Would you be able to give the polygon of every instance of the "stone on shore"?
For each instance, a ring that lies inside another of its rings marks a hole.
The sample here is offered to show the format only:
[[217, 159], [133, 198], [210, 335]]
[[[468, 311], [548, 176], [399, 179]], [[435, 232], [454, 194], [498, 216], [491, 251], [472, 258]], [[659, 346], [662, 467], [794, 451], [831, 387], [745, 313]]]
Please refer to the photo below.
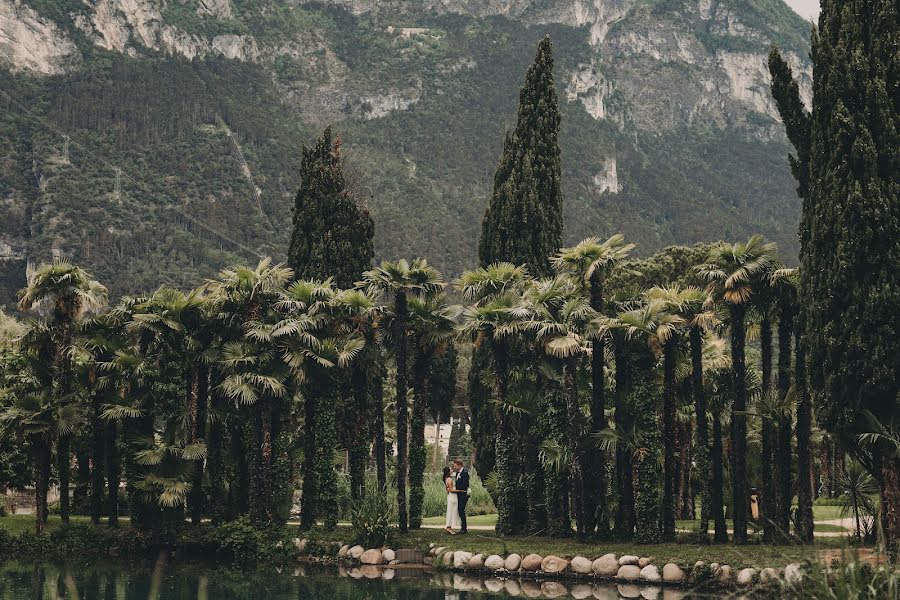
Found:
[[614, 553], [608, 553], [594, 560], [592, 564], [592, 570], [594, 574], [603, 577], [614, 577], [618, 571], [619, 565], [617, 558]]
[[570, 570], [578, 574], [591, 574], [592, 562], [587, 558], [580, 556], [575, 556], [570, 562]]
[[355, 545], [348, 550], [348, 555], [353, 559], [359, 559], [366, 550], [360, 545]]
[[508, 571], [512, 572], [520, 570], [519, 569], [522, 561], [522, 557], [518, 554], [515, 553], [508, 555], [504, 562], [504, 568]]
[[643, 557], [639, 559], [638, 564], [639, 567], [643, 568], [652, 563], [652, 558], [650, 557]]
[[523, 571], [534, 572], [540, 570], [543, 559], [541, 555], [531, 553], [527, 555], [522, 559], [521, 568]]
[[686, 581], [686, 574], [676, 563], [668, 563], [663, 567], [662, 576], [663, 581], [670, 583], [682, 583]]
[[465, 567], [472, 569], [481, 569], [484, 565], [484, 554], [479, 553], [472, 556], [467, 563]]
[[389, 548], [385, 548], [382, 553], [383, 559], [385, 563], [390, 563], [396, 559], [396, 555], [395, 551]]
[[635, 564], [628, 564], [620, 566], [618, 570], [616, 576], [619, 579], [630, 581], [636, 581], [640, 579], [641, 575], [641, 569]]
[[485, 568], [495, 571], [505, 568], [505, 562], [503, 558], [495, 554], [489, 556], [485, 559], [484, 564]]
[[760, 575], [760, 583], [765, 584], [777, 583], [780, 579], [779, 573], [775, 568], [768, 567], [761, 570]]
[[473, 553], [465, 551], [457, 551], [453, 553], [453, 559], [452, 563], [454, 568], [460, 569], [466, 566], [473, 555]]
[[734, 575], [732, 567], [728, 565], [722, 565], [719, 569], [715, 576], [717, 581], [723, 584], [727, 584], [731, 582]]
[[639, 562], [640, 558], [635, 555], [624, 555], [619, 558], [618, 563], [620, 566], [629, 565], [633, 565], [637, 566]]
[[795, 586], [800, 584], [804, 577], [803, 566], [799, 563], [793, 563], [786, 566], [784, 570], [784, 579], [785, 583], [791, 586]]
[[379, 565], [383, 563], [383, 552], [379, 549], [369, 549], [364, 552], [360, 557], [360, 562], [365, 565]]
[[647, 581], [652, 582], [658, 582], [662, 580], [659, 570], [657, 566], [650, 564], [646, 564], [640, 571], [641, 578]]
[[547, 573], [562, 573], [568, 568], [568, 562], [564, 559], [551, 555], [544, 558], [541, 564], [541, 571]]
[[746, 586], [751, 585], [754, 581], [756, 577], [757, 573], [756, 569], [752, 568], [745, 568], [738, 572], [737, 577], [737, 582], [739, 585]]
[[344, 544], [338, 551], [338, 556], [342, 558], [346, 556], [347, 556], [348, 552], [350, 548], [349, 545]]
[[308, 540], [306, 539], [295, 538], [292, 540], [296, 549], [300, 552], [304, 552], [308, 544]]
[[453, 559], [454, 551], [445, 551], [441, 557], [441, 564], [444, 566], [451, 566], [452, 568], [453, 563]]
[[436, 557], [441, 555], [446, 549], [445, 547], [441, 546], [437, 547], [435, 547], [431, 549], [430, 553], [431, 555]]

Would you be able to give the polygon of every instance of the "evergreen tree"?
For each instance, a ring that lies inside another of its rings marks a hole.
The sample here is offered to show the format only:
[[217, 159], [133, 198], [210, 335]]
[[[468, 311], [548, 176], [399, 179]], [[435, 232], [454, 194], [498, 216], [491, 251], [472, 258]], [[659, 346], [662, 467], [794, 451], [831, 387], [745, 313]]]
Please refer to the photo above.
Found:
[[324, 279], [331, 276], [338, 287], [349, 288], [359, 281], [364, 271], [370, 268], [374, 254], [374, 224], [368, 210], [360, 205], [354, 196], [352, 188], [345, 178], [340, 139], [333, 140], [330, 126], [311, 148], [303, 148], [300, 172], [301, 183], [293, 206], [293, 229], [288, 252], [288, 263], [298, 279]]
[[871, 428], [870, 417], [895, 430], [900, 414], [900, 376], [898, 318], [900, 311], [900, 160], [900, 102], [897, 91], [900, 67], [897, 57], [897, 32], [900, 28], [900, 13], [894, 0], [848, 1], [823, 0], [818, 30], [813, 39], [812, 56], [814, 71], [812, 113], [805, 111], [790, 70], [776, 49], [769, 55], [773, 94], [797, 155], [790, 158], [802, 201], [800, 303], [810, 387], [823, 424], [858, 448], [881, 488], [882, 524], [889, 543], [896, 544], [900, 536], [900, 456], [885, 437], [860, 445], [855, 436]]

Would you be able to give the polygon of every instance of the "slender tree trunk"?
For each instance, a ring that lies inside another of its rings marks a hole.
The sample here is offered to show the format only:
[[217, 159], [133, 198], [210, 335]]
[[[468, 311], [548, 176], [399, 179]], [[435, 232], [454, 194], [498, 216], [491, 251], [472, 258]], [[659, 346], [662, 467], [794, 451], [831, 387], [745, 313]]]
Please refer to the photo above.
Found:
[[396, 379], [396, 428], [397, 450], [397, 496], [399, 527], [400, 533], [406, 533], [408, 529], [407, 485], [408, 477], [408, 411], [407, 394], [408, 390], [407, 377], [408, 364], [407, 359], [408, 344], [406, 328], [407, 312], [407, 298], [404, 292], [396, 292], [394, 306], [395, 310], [394, 325], [395, 346], [397, 370]]
[[719, 410], [714, 410], [712, 418], [713, 432], [711, 459], [711, 465], [712, 477], [710, 491], [710, 514], [714, 524], [714, 541], [719, 544], [728, 542], [727, 526], [724, 509], [724, 454], [723, 450], [721, 418]]
[[[589, 535], [595, 531], [602, 540], [609, 537], [609, 515], [607, 506], [606, 481], [606, 454], [600, 447], [586, 452], [588, 459], [585, 465], [585, 530]], [[605, 392], [605, 353], [606, 341], [604, 337], [592, 341], [593, 350], [591, 360], [591, 415], [590, 426], [592, 434], [598, 433], [607, 427], [605, 412], [606, 407]], [[604, 307], [602, 280], [598, 272], [591, 278], [590, 293], [590, 306], [601, 315]]]
[[696, 454], [699, 490], [701, 499], [701, 509], [698, 530], [704, 534], [708, 532], [711, 515], [710, 480], [711, 473], [707, 408], [703, 377], [702, 351], [703, 345], [701, 328], [695, 324], [690, 327], [690, 346], [692, 367], [691, 386], [694, 402], [696, 425]]
[[692, 481], [692, 451], [691, 442], [693, 430], [692, 423], [689, 421], [677, 426], [679, 432], [678, 441], [679, 466], [678, 471], [678, 488], [676, 496], [676, 504], [677, 508], [676, 517], [685, 520], [695, 520], [695, 513], [693, 504]]
[[35, 460], [34, 464], [36, 517], [35, 524], [37, 533], [41, 534], [48, 519], [48, 512], [47, 497], [48, 493], [51, 467], [51, 451], [49, 433], [43, 432], [35, 435], [33, 444]]
[[567, 429], [568, 446], [570, 457], [569, 471], [576, 528], [576, 538], [581, 541], [585, 538], [584, 487], [581, 458], [579, 418], [581, 412], [578, 394], [577, 376], [578, 360], [575, 356], [566, 360], [565, 365], [565, 381]]
[[745, 351], [746, 332], [745, 327], [745, 306], [733, 303], [730, 307], [731, 319], [731, 341], [733, 372], [735, 390], [731, 423], [731, 438], [733, 457], [732, 481], [733, 501], [734, 542], [740, 544], [747, 544], [748, 514], [747, 444], [747, 430], [746, 421], [747, 399]]
[[383, 379], [383, 375], [380, 371], [374, 383], [372, 402], [374, 436], [373, 443], [375, 459], [377, 479], [379, 490], [385, 490], [387, 484], [386, 457], [387, 447], [386, 449], [384, 422]]
[[805, 352], [801, 338], [801, 331], [799, 326], [794, 333], [795, 341], [795, 387], [797, 399], [797, 439], [798, 497], [799, 527], [798, 536], [802, 542], [809, 544], [813, 542], [812, 480], [811, 457], [811, 428], [812, 412], [810, 400], [807, 391], [807, 377], [805, 361]]
[[[792, 432], [791, 411], [786, 405], [780, 416], [778, 426], [777, 461], [779, 481], [779, 496], [781, 502], [778, 508], [777, 521], [779, 529], [783, 535], [788, 535], [790, 528], [790, 516], [793, 497], [792, 490], [792, 453], [791, 442]], [[779, 298], [780, 304], [778, 327], [779, 348], [778, 363], [778, 387], [779, 399], [786, 403], [791, 385], [791, 345], [793, 333], [794, 308], [792, 298], [785, 298], [785, 293]]]
[[510, 424], [510, 419], [505, 407], [507, 387], [507, 348], [505, 343], [494, 339], [492, 343], [492, 347], [495, 370], [494, 396], [496, 400], [496, 412], [497, 428], [496, 447], [497, 499], [498, 518], [495, 528], [497, 535], [508, 535], [514, 532], [515, 526], [513, 519], [516, 487], [512, 477], [514, 473], [512, 464], [513, 458], [513, 433]]
[[[633, 538], [635, 523], [635, 501], [633, 477], [633, 468], [630, 450], [620, 443], [616, 447], [616, 475], [618, 502], [616, 518], [616, 533], [618, 538], [622, 540], [629, 540]], [[633, 424], [633, 418], [629, 410], [628, 401], [631, 385], [631, 376], [629, 358], [622, 335], [616, 335], [613, 339], [616, 367], [616, 391], [615, 424], [617, 432], [624, 435], [629, 433]]]
[[410, 426], [409, 471], [409, 528], [420, 529], [422, 522], [422, 506], [424, 499], [424, 472], [427, 459], [426, 454], [424, 429], [427, 412], [428, 395], [427, 382], [427, 359], [420, 347], [414, 363], [413, 403]]
[[[191, 393], [193, 405], [192, 412], [192, 422], [193, 426], [192, 439], [194, 443], [202, 442], [206, 443], [207, 410], [209, 393], [209, 371], [207, 367], [201, 364], [194, 369], [193, 378], [195, 382], [191, 387]], [[192, 477], [192, 488], [190, 492], [189, 504], [191, 508], [191, 520], [193, 525], [199, 525], [205, 510], [205, 495], [203, 489], [204, 459], [194, 461]]]
[[120, 471], [119, 456], [117, 446], [117, 431], [118, 427], [116, 421], [110, 419], [105, 426], [105, 436], [104, 440], [105, 448], [105, 461], [107, 488], [107, 501], [106, 505], [107, 519], [107, 523], [109, 527], [118, 527], [118, 498], [120, 479]]
[[207, 466], [210, 491], [210, 511], [213, 524], [219, 524], [224, 520], [227, 510], [226, 506], [225, 475], [223, 449], [222, 405], [222, 398], [218, 386], [221, 382], [221, 371], [215, 367], [210, 373], [209, 400], [212, 417], [209, 421], [209, 430], [207, 446]]
[[253, 509], [252, 513], [253, 519], [258, 526], [270, 525], [273, 521], [274, 500], [273, 487], [274, 444], [272, 428], [272, 413], [271, 398], [261, 397], [259, 401], [260, 406], [256, 407], [257, 427], [259, 447], [258, 457], [259, 461], [256, 466], [259, 489], [251, 491]]
[[366, 349], [352, 369], [351, 376], [352, 393], [354, 405], [352, 417], [352, 426], [353, 430], [351, 446], [348, 450], [348, 457], [351, 492], [351, 499], [356, 502], [363, 497], [365, 489], [365, 464], [369, 451], [369, 433], [368, 429], [369, 403], [369, 373], [372, 368], [371, 363], [377, 353], [367, 344]]
[[663, 467], [662, 530], [663, 541], [674, 541], [675, 535], [675, 499], [676, 441], [676, 410], [674, 394], [675, 380], [675, 353], [677, 341], [673, 338], [664, 344], [663, 352], [664, 370], [663, 395]]
[[900, 460], [894, 455], [889, 455], [882, 458], [878, 480], [880, 485], [881, 523], [884, 534], [884, 548], [892, 560], [896, 560], [900, 554]]
[[62, 523], [68, 523], [70, 514], [70, 496], [69, 491], [71, 454], [70, 450], [71, 440], [70, 434], [60, 434], [57, 443], [57, 471], [59, 483], [59, 494], [60, 516]]
[[[761, 415], [762, 423], [762, 449], [761, 466], [762, 490], [759, 498], [760, 504], [760, 519], [763, 529], [763, 541], [771, 544], [775, 537], [775, 515], [777, 511], [778, 500], [773, 475], [774, 453], [774, 416], [766, 411]], [[764, 317], [761, 322], [761, 355], [762, 391], [766, 400], [770, 400], [773, 393], [772, 380], [772, 324], [770, 318]]]
[[91, 435], [91, 469], [90, 512], [91, 520], [94, 525], [99, 524], [103, 512], [104, 498], [105, 438], [105, 432], [106, 428], [101, 418], [101, 392], [93, 388], [96, 382], [95, 372], [93, 367], [89, 376], [91, 388], [91, 409], [90, 413]]
[[[317, 442], [316, 437], [317, 425], [316, 421], [318, 391], [314, 382], [304, 395], [304, 454], [302, 492], [300, 516], [300, 530], [310, 530], [315, 524], [319, 502], [318, 493], [318, 477], [316, 465]], [[320, 377], [321, 373], [316, 373], [316, 380]]]

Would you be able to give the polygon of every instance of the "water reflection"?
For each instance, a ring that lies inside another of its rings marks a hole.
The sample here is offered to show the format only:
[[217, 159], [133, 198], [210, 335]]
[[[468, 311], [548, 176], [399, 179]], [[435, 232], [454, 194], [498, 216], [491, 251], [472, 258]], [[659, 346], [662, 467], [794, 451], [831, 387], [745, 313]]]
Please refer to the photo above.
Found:
[[552, 599], [559, 598], [610, 600], [633, 599], [658, 600], [687, 600], [691, 598], [711, 598], [715, 596], [690, 594], [679, 589], [632, 585], [597, 584], [587, 581], [543, 581], [515, 578], [483, 578], [448, 572], [429, 572], [419, 569], [398, 569], [363, 566], [351, 568], [301, 566], [288, 570], [247, 571], [199, 565], [173, 565], [163, 555], [154, 563], [145, 563], [126, 566], [109, 564], [57, 565], [42, 563], [32, 564], [9, 562], [0, 565], [0, 600], [56, 600], [61, 598], [84, 600], [232, 600], [245, 599], [300, 600], [474, 600], [505, 597]]

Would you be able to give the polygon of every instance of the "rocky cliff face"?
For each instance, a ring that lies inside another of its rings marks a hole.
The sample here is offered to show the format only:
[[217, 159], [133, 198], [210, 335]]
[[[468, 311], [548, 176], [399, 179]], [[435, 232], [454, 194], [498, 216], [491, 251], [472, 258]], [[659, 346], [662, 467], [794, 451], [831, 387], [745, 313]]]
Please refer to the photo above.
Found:
[[[248, 167], [262, 190], [260, 234], [228, 231], [267, 254], [281, 252], [294, 180], [289, 157], [324, 124], [332, 123], [347, 136], [378, 223], [377, 250], [387, 256], [421, 254], [454, 273], [473, 260], [480, 216], [504, 130], [513, 121], [517, 90], [538, 38], [548, 32], [556, 43], [556, 76], [563, 105], [563, 148], [569, 233], [572, 238], [621, 230], [649, 251], [664, 244], [762, 231], [795, 253], [798, 206], [784, 158], [787, 148], [769, 89], [765, 55], [772, 44], [780, 45], [800, 79], [802, 92], [809, 99], [808, 26], [779, 0], [259, 0], [249, 3], [232, 0], [41, 0], [0, 0], [0, 61], [11, 88], [69, 132], [94, 143], [93, 150], [124, 157], [162, 182], [184, 207], [207, 206], [201, 214], [229, 222], [212, 181], [187, 185], [185, 178], [204, 172], [204, 162], [173, 164], [158, 158], [162, 152], [192, 153], [198, 145], [217, 147], [195, 160], [234, 162], [232, 145], [210, 135], [225, 122], [242, 142], [249, 166], [239, 166], [214, 183], [239, 198]], [[73, 190], [60, 191], [62, 167], [46, 155], [60, 156], [59, 139], [25, 136], [22, 122], [13, 120], [0, 133], [10, 149], [0, 170], [1, 210], [18, 216], [0, 235], [0, 251], [39, 259], [53, 229], [52, 245], [67, 254], [103, 264], [112, 260], [69, 235], [49, 216]], [[97, 104], [75, 109], [72, 96], [97, 97]], [[178, 80], [164, 102], [147, 85], [166, 87]], [[129, 214], [123, 214], [112, 230], [127, 231]], [[220, 266], [213, 256], [200, 258], [201, 268]], [[135, 110], [117, 110], [122, 102], [135, 103]], [[154, 109], [138, 110], [145, 99]], [[88, 177], [75, 170], [66, 177]]]

